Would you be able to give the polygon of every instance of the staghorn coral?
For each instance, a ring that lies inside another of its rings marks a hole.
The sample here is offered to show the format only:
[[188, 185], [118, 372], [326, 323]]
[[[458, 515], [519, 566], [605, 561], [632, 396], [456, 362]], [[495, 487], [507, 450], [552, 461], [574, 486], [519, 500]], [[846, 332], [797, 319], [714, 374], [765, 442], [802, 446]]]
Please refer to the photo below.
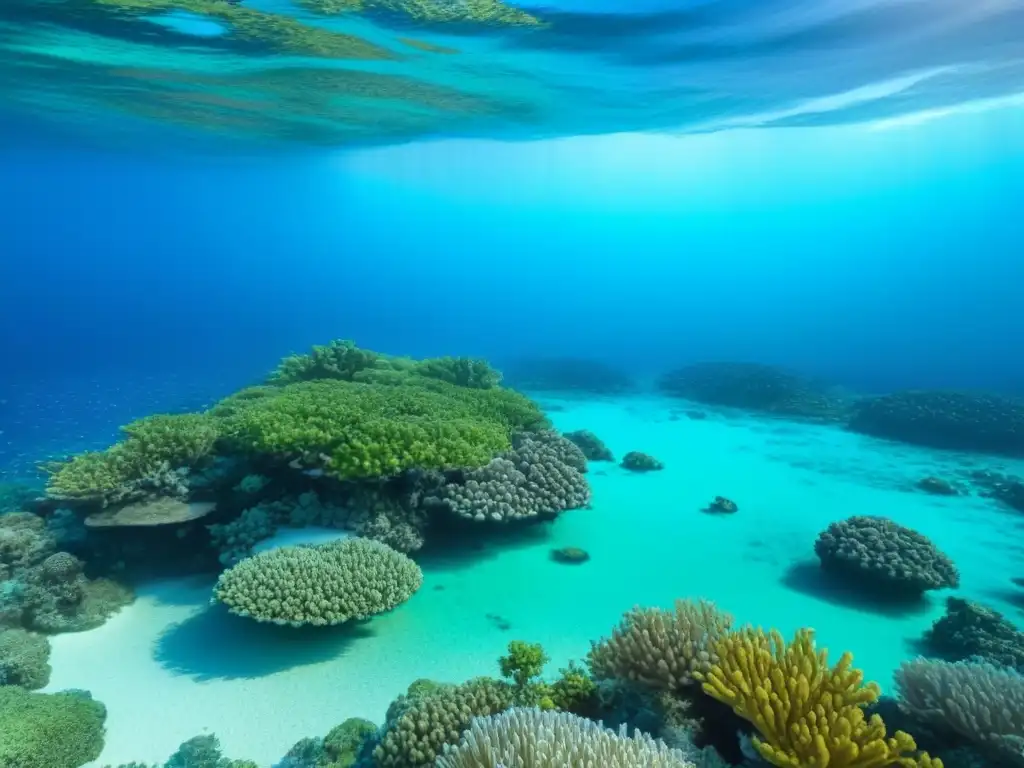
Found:
[[823, 568], [869, 586], [910, 594], [920, 594], [927, 590], [958, 587], [959, 575], [954, 563], [926, 537], [887, 518], [876, 516], [854, 516], [845, 520], [832, 523], [818, 537], [814, 548]]
[[77, 768], [98, 758], [103, 746], [106, 711], [104, 706], [83, 692], [63, 692], [48, 694], [30, 692], [15, 686], [0, 686], [0, 766], [7, 768]]
[[869, 435], [937, 448], [997, 453], [1019, 456], [1024, 454], [1024, 402], [995, 395], [944, 391], [905, 391], [863, 400], [857, 404], [848, 425], [851, 430]]
[[446, 745], [455, 745], [474, 717], [489, 715], [504, 711], [516, 703], [515, 688], [507, 683], [484, 677], [474, 679], [460, 685], [418, 686], [423, 692], [417, 692], [411, 685], [409, 693], [400, 697], [389, 707], [387, 721], [379, 743], [373, 753], [374, 763], [381, 768], [426, 768], [433, 766]]
[[792, 643], [787, 644], [776, 630], [767, 634], [759, 629], [747, 628], [721, 637], [713, 647], [720, 660], [705, 673], [697, 673], [705, 693], [731, 707], [735, 713], [750, 721], [761, 735], [752, 742], [758, 753], [770, 764], [784, 768], [872, 768], [895, 765], [904, 768], [941, 768], [942, 762], [925, 754], [914, 756], [917, 748], [913, 738], [900, 730], [887, 738], [885, 725], [877, 714], [866, 720], [863, 708], [878, 699], [880, 691], [876, 683], [863, 684], [863, 672], [852, 667], [852, 654], [846, 652], [834, 667], [828, 668], [827, 651], [815, 649], [812, 629], [798, 630]]
[[513, 448], [479, 469], [466, 471], [464, 482], [445, 484], [428, 502], [441, 506], [459, 517], [480, 522], [489, 521], [505, 523], [511, 521], [556, 515], [565, 510], [584, 507], [590, 502], [590, 488], [583, 474], [586, 462], [581, 451], [571, 442], [551, 431], [536, 433], [521, 433], [513, 437]]
[[493, 368], [486, 360], [463, 357], [429, 358], [419, 362], [411, 370], [417, 375], [440, 380], [454, 385], [471, 388], [488, 389], [496, 387], [501, 383], [501, 373]]
[[985, 605], [961, 598], [948, 597], [945, 615], [934, 622], [924, 636], [924, 642], [930, 651], [949, 660], [982, 659], [996, 665], [1024, 669], [1024, 634], [999, 612]]
[[900, 709], [940, 733], [952, 731], [974, 744], [999, 764], [1019, 768], [1024, 765], [1024, 676], [1014, 670], [998, 668], [986, 663], [952, 663], [919, 658], [902, 664], [895, 674]]
[[0, 630], [0, 686], [7, 685], [19, 686], [29, 690], [33, 690], [45, 687], [49, 682], [51, 671], [49, 660], [51, 650], [49, 640], [44, 636], [18, 629]]
[[625, 614], [620, 624], [613, 630], [611, 637], [592, 644], [588, 657], [588, 662], [594, 677], [600, 680], [626, 680], [637, 683], [656, 692], [675, 693], [695, 682], [696, 674], [707, 670], [718, 661], [715, 649], [719, 640], [729, 631], [733, 621], [732, 615], [721, 612], [709, 601], [678, 600], [672, 610], [636, 607]]
[[572, 765], [600, 766], [604, 768], [695, 768], [680, 751], [668, 748], [665, 744], [637, 731], [630, 737], [624, 725], [617, 733], [596, 722], [567, 713], [517, 707], [495, 715], [473, 718], [468, 731], [456, 747], [447, 746], [437, 761], [436, 768], [502, 768], [509, 765], [518, 768], [561, 768]]
[[411, 597], [422, 585], [422, 573], [417, 565], [404, 555], [379, 542], [357, 538], [322, 545], [282, 547], [245, 559], [220, 575], [214, 590], [214, 600], [224, 603], [232, 613], [260, 621], [293, 626], [311, 625], [318, 626], [335, 625], [389, 611]]
[[197, 465], [210, 454], [219, 435], [217, 422], [203, 414], [185, 414], [171, 415], [159, 414], [140, 419], [121, 428], [126, 438], [103, 451], [81, 453], [67, 461], [44, 464], [42, 468], [49, 474], [46, 490], [50, 498], [77, 501], [92, 501], [104, 504], [141, 498], [151, 486], [167, 486], [164, 474]]
[[290, 355], [282, 359], [277, 367], [268, 378], [268, 383], [278, 385], [322, 379], [330, 379], [352, 381], [355, 375], [366, 369], [374, 368], [385, 357], [378, 353], [357, 347], [351, 340], [333, 340], [325, 345], [314, 345], [309, 353]]

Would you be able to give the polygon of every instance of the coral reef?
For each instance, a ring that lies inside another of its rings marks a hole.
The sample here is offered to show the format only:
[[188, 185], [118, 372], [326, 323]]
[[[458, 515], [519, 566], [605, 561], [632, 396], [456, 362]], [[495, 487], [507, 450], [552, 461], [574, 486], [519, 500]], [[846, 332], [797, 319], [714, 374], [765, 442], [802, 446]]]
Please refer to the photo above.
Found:
[[871, 516], [855, 516], [831, 524], [818, 536], [814, 548], [823, 568], [849, 579], [856, 585], [870, 589], [881, 589], [912, 595], [935, 589], [959, 586], [959, 574], [951, 560], [923, 535], [883, 517]]
[[320, 469], [337, 478], [352, 479], [396, 475], [409, 469], [446, 469], [483, 466], [497, 454], [510, 448], [510, 434], [517, 429], [533, 429], [546, 423], [543, 416], [531, 401], [509, 390], [463, 388], [433, 379], [430, 386], [406, 384], [383, 386], [329, 379], [290, 384], [246, 397], [244, 389], [213, 412], [223, 414], [225, 439], [237, 450], [248, 455], [266, 455], [288, 461], [298, 460], [304, 468]]
[[34, 690], [45, 687], [49, 681], [51, 670], [49, 663], [50, 649], [50, 642], [45, 636], [29, 632], [19, 628], [0, 630], [0, 686], [19, 686], [29, 690]]
[[752, 744], [763, 759], [780, 768], [804, 768], [838, 766], [863, 768], [897, 765], [907, 768], [941, 768], [942, 762], [925, 754], [915, 755], [917, 747], [912, 736], [897, 730], [890, 738], [879, 715], [866, 719], [863, 708], [877, 699], [881, 693], [875, 683], [863, 684], [863, 674], [852, 666], [852, 654], [846, 653], [834, 667], [828, 668], [826, 651], [815, 649], [812, 630], [800, 630], [788, 645], [778, 633], [747, 628], [720, 638], [713, 646], [718, 659], [706, 673], [697, 673], [706, 694], [724, 703], [755, 726], [760, 735]]
[[284, 759], [276, 768], [349, 768], [369, 758], [369, 751], [378, 732], [377, 726], [369, 721], [358, 718], [351, 718], [331, 729], [325, 737], [303, 739], [292, 747]]
[[543, 25], [538, 17], [500, 0], [476, 0], [454, 3], [437, 0], [299, 0], [302, 7], [319, 14], [330, 15], [353, 13], [394, 15], [405, 18], [417, 24], [476, 24], [494, 27], [534, 27]]
[[624, 469], [635, 472], [640, 472], [657, 471], [664, 468], [664, 464], [654, 457], [644, 453], [636, 451], [629, 451], [622, 459], [621, 465]]
[[282, 547], [245, 559], [220, 575], [214, 590], [215, 599], [225, 604], [232, 613], [260, 621], [293, 626], [313, 625], [318, 626], [335, 625], [389, 611], [410, 598], [422, 585], [422, 573], [417, 565], [404, 555], [379, 542], [358, 538], [328, 544], [311, 546]]
[[901, 664], [895, 675], [900, 708], [916, 720], [942, 733], [953, 732], [975, 745], [987, 756], [998, 764], [1019, 768], [1024, 765], [1024, 676], [1015, 670], [1003, 669], [984, 663], [949, 662], [919, 659]]
[[0, 628], [23, 628], [48, 633], [79, 631], [96, 627], [134, 599], [132, 590], [106, 578], [89, 579], [84, 575], [82, 563], [72, 554], [56, 550], [56, 540], [41, 517], [28, 513], [10, 513], [0, 517]]
[[856, 404], [848, 425], [851, 430], [869, 435], [937, 448], [1016, 455], [1024, 455], [1024, 403], [994, 395], [936, 391], [906, 391], [863, 400]]
[[564, 437], [579, 447], [587, 461], [614, 461], [614, 457], [611, 451], [596, 434], [588, 430], [579, 430], [565, 433]]
[[504, 366], [505, 381], [511, 386], [523, 390], [605, 395], [617, 395], [634, 391], [637, 385], [627, 374], [610, 365], [599, 361], [567, 357], [519, 359]]
[[495, 715], [474, 718], [458, 746], [446, 748], [437, 761], [437, 768], [497, 768], [507, 766], [521, 766], [525, 768], [559, 768], [570, 765], [590, 765], [605, 768], [693, 768], [680, 751], [669, 749], [665, 744], [638, 732], [630, 738], [624, 726], [617, 734], [592, 721], [565, 712], [545, 711], [535, 708], [514, 708]]
[[487, 678], [476, 678], [460, 685], [439, 686], [422, 693], [412, 691], [396, 700], [389, 709], [383, 735], [373, 754], [375, 764], [381, 768], [429, 768], [442, 753], [446, 744], [456, 744], [474, 717], [490, 715], [504, 711], [516, 703], [514, 688], [508, 683]]
[[521, 433], [513, 437], [513, 447], [479, 469], [465, 471], [463, 482], [449, 482], [427, 501], [439, 506], [459, 517], [480, 522], [490, 521], [503, 523], [539, 517], [552, 517], [566, 510], [584, 507], [590, 502], [590, 488], [584, 476], [586, 461], [579, 447], [555, 433], [549, 432]]
[[718, 661], [715, 650], [717, 643], [731, 628], [733, 617], [720, 611], [709, 601], [678, 600], [672, 610], [637, 607], [626, 613], [609, 638], [593, 643], [588, 656], [588, 663], [595, 678], [599, 680], [619, 679], [631, 681], [658, 692], [675, 693], [694, 684], [696, 674], [707, 670]]
[[49, 694], [30, 692], [15, 686], [0, 686], [0, 766], [15, 768], [77, 768], [99, 757], [103, 746], [106, 709], [84, 692], [64, 692]]
[[96, 501], [105, 504], [137, 500], [148, 495], [152, 487], [165, 484], [163, 474], [195, 467], [210, 454], [219, 435], [217, 423], [202, 414], [150, 415], [124, 426], [125, 439], [104, 451], [81, 453], [64, 462], [51, 462], [42, 466], [49, 475], [46, 491], [51, 498], [72, 501]]
[[739, 362], [703, 362], [684, 366], [664, 374], [657, 382], [658, 389], [669, 396], [683, 398], [710, 405], [740, 408], [785, 417], [827, 422], [841, 421], [845, 416], [847, 405], [845, 401], [828, 393], [825, 389], [798, 375], [769, 365]]
[[952, 661], [971, 659], [985, 661], [996, 665], [1024, 669], [1024, 634], [999, 612], [982, 604], [961, 598], [947, 597], [945, 616], [937, 619], [924, 636], [924, 643], [930, 652]]
[[251, 555], [252, 547], [263, 540], [272, 537], [278, 528], [267, 505], [259, 505], [243, 511], [240, 516], [227, 523], [208, 526], [212, 544], [219, 552], [218, 558], [220, 563], [226, 566], [232, 566]]

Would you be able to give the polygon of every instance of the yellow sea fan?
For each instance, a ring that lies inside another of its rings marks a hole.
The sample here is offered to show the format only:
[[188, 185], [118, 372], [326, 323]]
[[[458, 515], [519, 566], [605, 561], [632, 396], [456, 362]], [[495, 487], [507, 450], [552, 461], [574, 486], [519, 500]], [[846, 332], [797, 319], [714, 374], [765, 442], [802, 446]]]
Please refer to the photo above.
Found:
[[887, 765], [908, 768], [942, 768], [942, 762], [925, 754], [915, 757], [916, 744], [911, 736], [899, 731], [887, 738], [885, 724], [877, 714], [866, 719], [863, 708], [881, 695], [876, 683], [863, 684], [863, 671], [852, 667], [852, 655], [845, 652], [835, 667], [828, 667], [827, 650], [815, 650], [813, 630], [799, 629], [792, 643], [787, 644], [778, 632], [747, 628], [721, 638], [714, 647], [718, 662], [705, 673], [696, 675], [703, 683], [703, 690], [754, 724], [760, 734], [753, 744], [763, 759], [780, 768], [880, 768]]

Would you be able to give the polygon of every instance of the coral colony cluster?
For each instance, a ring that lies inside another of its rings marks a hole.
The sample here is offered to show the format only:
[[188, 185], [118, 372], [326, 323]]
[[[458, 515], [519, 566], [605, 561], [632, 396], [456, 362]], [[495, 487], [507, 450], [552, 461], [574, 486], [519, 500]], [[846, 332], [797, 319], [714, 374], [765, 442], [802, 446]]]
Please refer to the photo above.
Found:
[[[383, 355], [340, 340], [285, 359], [264, 383], [234, 393], [203, 413], [152, 416], [127, 425], [116, 445], [47, 465], [47, 494], [0, 516], [0, 767], [75, 768], [99, 757], [104, 741], [105, 706], [82, 690], [40, 694], [50, 675], [48, 635], [97, 627], [132, 600], [131, 582], [151, 575], [220, 571], [211, 598], [247, 620], [294, 626], [324, 626], [367, 620], [414, 598], [423, 581], [416, 551], [455, 532], [471, 536], [496, 527], [532, 524], [589, 505], [588, 461], [615, 461], [611, 451], [590, 431], [559, 435], [534, 400], [501, 384], [501, 376], [485, 361], [461, 358], [414, 360]], [[921, 640], [931, 657], [908, 661], [896, 672], [896, 701], [881, 698], [878, 684], [866, 680], [848, 652], [831, 658], [808, 627], [790, 637], [740, 624], [712, 602], [681, 598], [672, 608], [636, 607], [591, 648], [585, 661], [549, 674], [543, 648], [513, 640], [491, 676], [454, 683], [418, 680], [391, 704], [383, 725], [348, 719], [326, 734], [301, 740], [281, 760], [283, 768], [463, 768], [532, 767], [679, 768], [686, 766], [769, 765], [787, 768], [951, 767], [981, 765], [1024, 766], [1024, 634], [987, 606], [950, 596], [946, 613]], [[741, 407], [775, 415], [846, 423], [850, 429], [918, 443], [1024, 454], [1024, 406], [987, 397], [911, 392], [852, 402], [769, 366], [707, 363], [674, 371], [658, 384], [665, 393], [709, 406]], [[958, 588], [957, 566], [926, 537], [883, 517], [858, 516], [830, 524], [813, 545], [825, 575], [868, 594], [917, 599], [926, 591]], [[547, 363], [522, 367], [535, 386], [547, 376], [574, 389], [622, 390], [631, 384], [598, 367]], [[215, 735], [192, 738], [164, 765], [169, 768], [251, 768], [255, 763], [222, 755]], [[253, 550], [283, 528], [336, 528], [340, 536], [325, 543]], [[977, 479], [995, 498], [1013, 499], [1015, 478]], [[662, 468], [658, 459], [632, 451], [621, 466], [641, 473]], [[588, 553], [569, 546], [551, 553], [555, 561], [580, 565]], [[717, 496], [705, 512], [736, 514], [736, 502]], [[947, 493], [932, 477], [921, 490]]]

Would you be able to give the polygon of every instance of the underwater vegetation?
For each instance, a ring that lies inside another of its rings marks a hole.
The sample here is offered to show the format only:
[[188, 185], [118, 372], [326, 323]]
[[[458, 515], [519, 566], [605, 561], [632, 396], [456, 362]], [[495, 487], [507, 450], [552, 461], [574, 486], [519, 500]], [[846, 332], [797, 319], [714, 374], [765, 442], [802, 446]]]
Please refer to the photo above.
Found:
[[[231, 394], [201, 412], [151, 415], [126, 425], [114, 445], [42, 465], [48, 477], [44, 497], [13, 494], [15, 508], [0, 516], [0, 766], [82, 766], [102, 753], [105, 707], [82, 692], [38, 693], [51, 678], [49, 635], [97, 627], [133, 600], [132, 586], [153, 574], [218, 574], [209, 598], [245, 621], [308, 629], [366, 622], [422, 598], [423, 572], [416, 559], [424, 546], [444, 547], [450, 536], [481, 542], [491, 533], [540, 524], [591, 504], [588, 462], [614, 459], [608, 447], [589, 430], [561, 435], [538, 405], [485, 360], [460, 357], [416, 359], [386, 355], [338, 340], [285, 358], [259, 383]], [[1024, 633], [990, 607], [954, 596], [919, 645], [930, 657], [907, 661], [896, 674], [895, 699], [886, 699], [847, 653], [829, 654], [806, 623], [787, 638], [776, 629], [750, 626], [700, 596], [681, 596], [671, 608], [636, 606], [592, 643], [586, 658], [551, 672], [545, 648], [524, 638], [511, 641], [492, 675], [452, 681], [418, 680], [392, 702], [382, 724], [356, 718], [298, 741], [278, 763], [283, 768], [495, 768], [514, 765], [562, 768], [567, 764], [680, 768], [771, 765], [780, 768], [943, 768], [988, 759], [1021, 766]], [[819, 558], [815, 578], [836, 579], [869, 602], [908, 597], [907, 610], [926, 593], [960, 587], [959, 568], [927, 536], [882, 516], [857, 515], [830, 523], [807, 547]], [[723, 381], [732, 407], [793, 409], [800, 420], [820, 411], [817, 393], [803, 400], [804, 385], [759, 369], [724, 367]], [[214, 733], [187, 740], [163, 768], [252, 768], [256, 763], [223, 754]], [[589, 553], [578, 546], [550, 548], [550, 559], [587, 575]], [[274, 542], [280, 532], [311, 527], [329, 531], [328, 541], [299, 545]], [[660, 460], [630, 451], [621, 466], [643, 472], [661, 468]], [[720, 495], [703, 511], [732, 515], [739, 507]], [[721, 399], [702, 368], [702, 402]], [[768, 381], [770, 395], [751, 382]], [[966, 423], [985, 423], [973, 412]], [[116, 768], [157, 768], [137, 763]]]

